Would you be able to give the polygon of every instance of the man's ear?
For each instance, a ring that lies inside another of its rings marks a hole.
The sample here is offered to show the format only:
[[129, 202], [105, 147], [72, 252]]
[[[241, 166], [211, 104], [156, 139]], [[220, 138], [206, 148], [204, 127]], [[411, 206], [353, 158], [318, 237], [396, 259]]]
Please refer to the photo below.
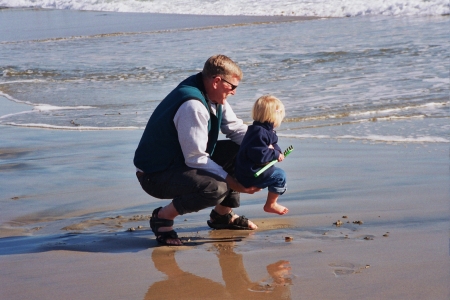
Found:
[[215, 90], [216, 88], [217, 90], [218, 85], [221, 80], [221, 78], [217, 76], [213, 78], [212, 84]]

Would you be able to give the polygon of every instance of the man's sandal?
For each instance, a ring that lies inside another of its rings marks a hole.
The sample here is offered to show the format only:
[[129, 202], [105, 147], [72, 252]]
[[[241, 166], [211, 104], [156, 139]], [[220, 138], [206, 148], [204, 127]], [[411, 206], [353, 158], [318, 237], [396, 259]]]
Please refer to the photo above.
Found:
[[255, 230], [249, 226], [249, 221], [244, 215], [240, 216], [232, 221], [231, 220], [235, 214], [232, 210], [230, 213], [223, 215], [218, 214], [215, 210], [212, 210], [210, 216], [211, 220], [207, 221], [208, 226], [214, 229], [222, 229], [245, 230]]
[[157, 242], [161, 245], [176, 246], [180, 246], [177, 244], [166, 243], [168, 239], [177, 239], [181, 241], [178, 236], [176, 232], [173, 230], [165, 232], [159, 232], [159, 228], [162, 227], [172, 227], [175, 221], [161, 218], [158, 218], [158, 214], [162, 207], [159, 207], [153, 211], [152, 215], [150, 219], [150, 226], [152, 230], [156, 237]]

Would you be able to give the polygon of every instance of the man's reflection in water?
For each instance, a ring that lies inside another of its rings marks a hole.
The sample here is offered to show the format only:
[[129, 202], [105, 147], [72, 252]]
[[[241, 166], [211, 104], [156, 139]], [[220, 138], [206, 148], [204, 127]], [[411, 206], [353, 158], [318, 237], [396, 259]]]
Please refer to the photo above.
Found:
[[152, 253], [152, 259], [156, 268], [160, 271], [167, 275], [167, 279], [157, 282], [150, 286], [144, 300], [153, 299], [291, 299], [290, 290], [291, 279], [289, 278], [290, 272], [289, 261], [279, 261], [268, 265], [267, 269], [269, 276], [258, 282], [252, 282], [248, 276], [243, 263], [243, 259], [241, 254], [236, 254], [233, 250], [233, 244], [220, 244], [215, 244], [225, 286], [217, 282], [184, 271], [180, 269], [175, 259], [176, 250], [164, 247], [155, 249]]

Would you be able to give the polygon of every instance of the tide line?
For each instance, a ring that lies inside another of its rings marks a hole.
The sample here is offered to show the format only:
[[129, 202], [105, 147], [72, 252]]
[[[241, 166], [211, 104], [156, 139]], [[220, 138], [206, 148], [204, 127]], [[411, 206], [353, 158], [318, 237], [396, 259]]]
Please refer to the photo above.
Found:
[[441, 137], [429, 136], [412, 137], [392, 136], [373, 135], [361, 136], [346, 135], [340, 136], [321, 135], [303, 134], [285, 134], [279, 133], [278, 136], [283, 137], [305, 139], [330, 139], [339, 140], [343, 139], [348, 140], [362, 140], [378, 142], [393, 143], [450, 143], [450, 140]]
[[47, 124], [39, 123], [28, 123], [20, 124], [12, 122], [6, 122], [1, 125], [6, 125], [19, 127], [32, 128], [50, 129], [55, 130], [60, 130], [83, 131], [102, 131], [125, 130], [132, 130], [143, 129], [143, 127], [132, 126], [114, 127], [105, 127], [83, 126], [78, 126], [74, 127], [70, 126], [59, 126]]

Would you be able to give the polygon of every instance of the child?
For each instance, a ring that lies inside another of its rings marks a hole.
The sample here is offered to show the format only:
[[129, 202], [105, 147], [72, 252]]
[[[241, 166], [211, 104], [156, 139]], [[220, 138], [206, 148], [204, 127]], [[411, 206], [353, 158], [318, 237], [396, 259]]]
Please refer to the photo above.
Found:
[[287, 208], [277, 203], [278, 196], [283, 194], [286, 190], [286, 179], [285, 172], [281, 169], [274, 166], [271, 167], [255, 178], [254, 174], [258, 171], [265, 165], [275, 159], [281, 162], [284, 158], [282, 151], [277, 144], [278, 138], [273, 128], [279, 127], [285, 115], [284, 106], [280, 100], [271, 95], [266, 95], [259, 98], [255, 103], [252, 111], [253, 125], [249, 126], [241, 144], [236, 160], [235, 171], [236, 178], [240, 183], [246, 187], [255, 186], [255, 187], [264, 188], [268, 187], [268, 194], [266, 203], [263, 210], [270, 213], [276, 213], [282, 215], [288, 212]]

